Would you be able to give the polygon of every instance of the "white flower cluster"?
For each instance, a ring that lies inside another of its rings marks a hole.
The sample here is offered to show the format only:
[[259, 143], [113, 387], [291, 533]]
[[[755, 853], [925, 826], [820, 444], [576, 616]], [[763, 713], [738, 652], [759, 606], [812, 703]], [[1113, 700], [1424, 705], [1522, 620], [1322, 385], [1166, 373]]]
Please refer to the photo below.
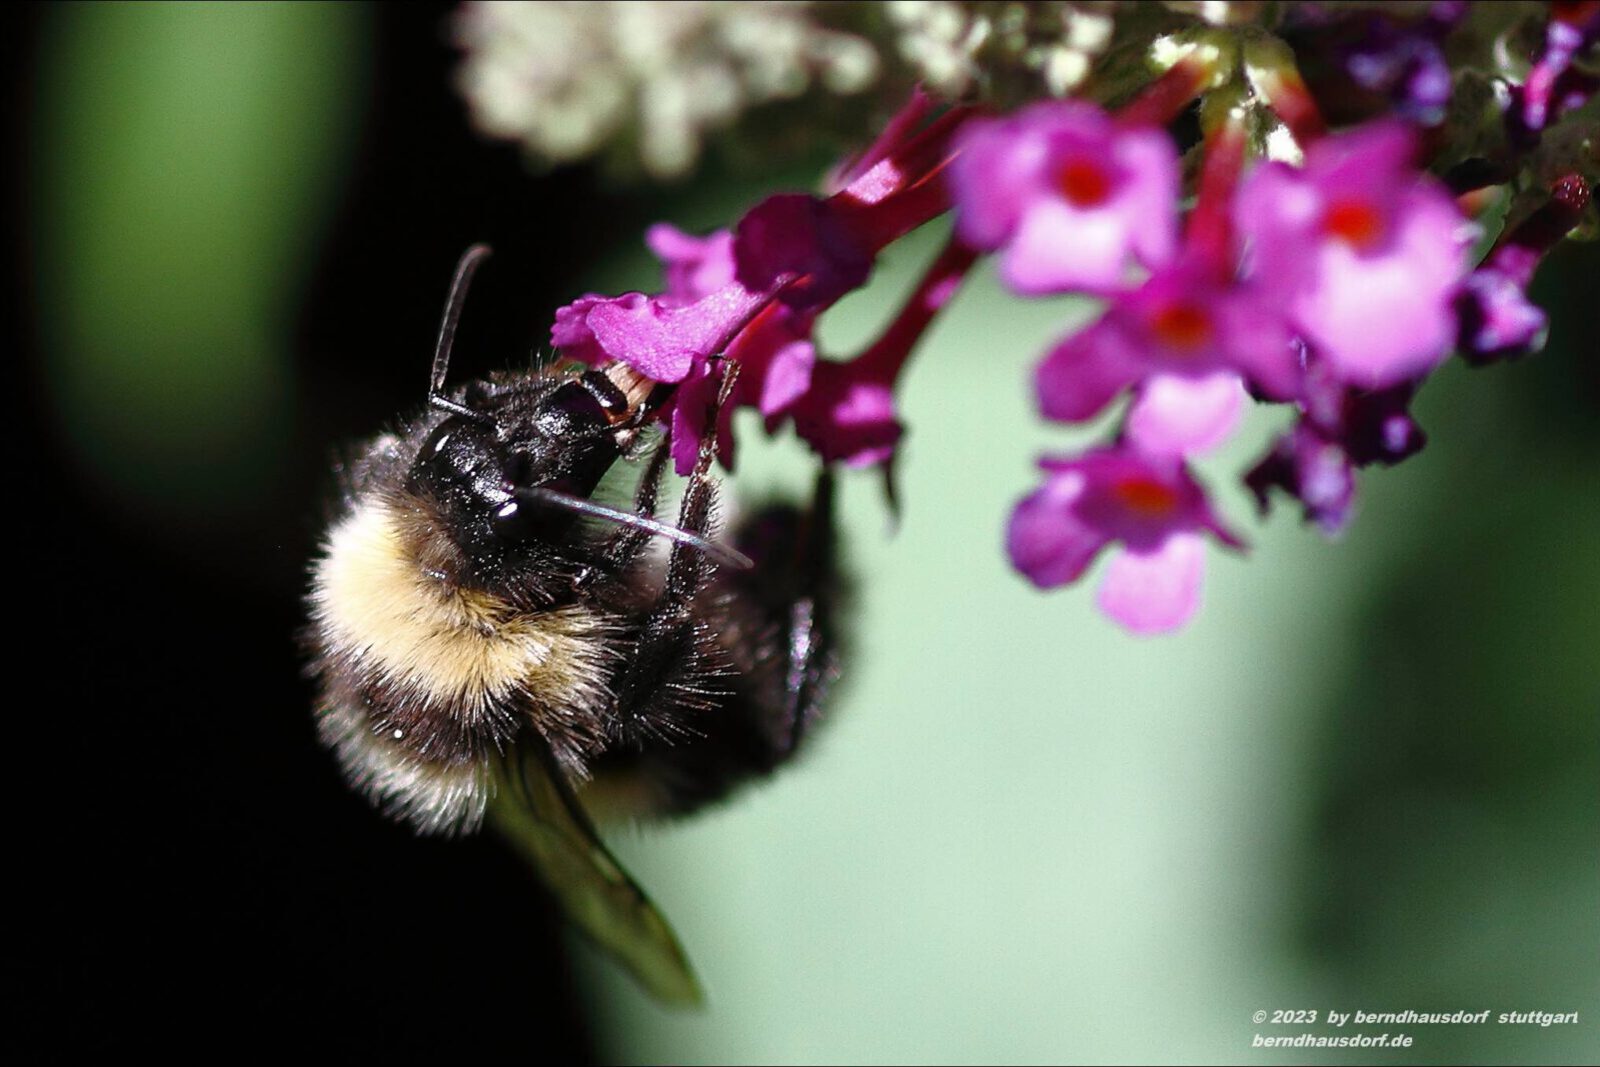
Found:
[[1065, 95], [1084, 81], [1094, 61], [1112, 42], [1114, 1], [1104, 0], [1047, 3], [963, 2], [956, 0], [893, 0], [885, 6], [897, 33], [898, 52], [930, 89], [949, 97], [960, 96], [983, 82], [986, 73], [1010, 69], [1036, 72], [1051, 95]]
[[[878, 88], [883, 99], [869, 101], [881, 115], [894, 111], [913, 82], [946, 99], [978, 98], [1006, 107], [1043, 95], [1087, 94], [1103, 101], [1123, 96], [1149, 78], [1145, 50], [1156, 35], [1196, 21], [1225, 24], [1258, 19], [1267, 6], [1253, 0], [1167, 0], [1162, 4], [1106, 0], [889, 0], [883, 4], [842, 0], [637, 0], [627, 2], [471, 2], [464, 4], [455, 27], [466, 57], [459, 79], [480, 131], [523, 143], [535, 158], [554, 164], [608, 152], [616, 159], [634, 159], [653, 177], [679, 177], [694, 168], [709, 134], [732, 126], [759, 105], [800, 98], [860, 95]], [[814, 125], [835, 129], [863, 109], [814, 108]]]
[[678, 176], [695, 165], [706, 133], [731, 124], [749, 107], [802, 95], [814, 87], [843, 96], [870, 88], [879, 75], [878, 53], [864, 38], [820, 25], [811, 3], [686, 0], [638, 0], [628, 3], [556, 2], [474, 2], [464, 6], [455, 28], [467, 55], [460, 82], [481, 131], [522, 142], [537, 156], [554, 163], [582, 158], [618, 140], [632, 141], [644, 168], [657, 177]]

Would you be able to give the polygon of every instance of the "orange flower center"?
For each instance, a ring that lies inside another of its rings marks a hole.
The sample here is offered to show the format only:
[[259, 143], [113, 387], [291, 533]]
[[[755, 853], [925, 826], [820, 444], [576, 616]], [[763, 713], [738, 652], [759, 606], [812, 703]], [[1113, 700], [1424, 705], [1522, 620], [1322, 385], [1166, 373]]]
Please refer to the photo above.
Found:
[[1116, 483], [1113, 492], [1120, 502], [1135, 514], [1146, 517], [1162, 517], [1170, 514], [1176, 509], [1178, 502], [1178, 492], [1170, 486], [1147, 476], [1132, 476]]
[[1325, 233], [1342, 240], [1359, 249], [1369, 247], [1382, 235], [1383, 221], [1378, 211], [1369, 203], [1358, 200], [1335, 201], [1328, 209], [1323, 218], [1323, 228]]
[[1058, 187], [1069, 203], [1081, 208], [1094, 207], [1104, 202], [1110, 195], [1111, 181], [1104, 169], [1093, 160], [1071, 160], [1062, 167], [1057, 176]]
[[1211, 336], [1211, 322], [1204, 310], [1192, 304], [1178, 303], [1165, 306], [1151, 320], [1152, 330], [1160, 340], [1172, 348], [1183, 351], [1190, 351], [1203, 345]]

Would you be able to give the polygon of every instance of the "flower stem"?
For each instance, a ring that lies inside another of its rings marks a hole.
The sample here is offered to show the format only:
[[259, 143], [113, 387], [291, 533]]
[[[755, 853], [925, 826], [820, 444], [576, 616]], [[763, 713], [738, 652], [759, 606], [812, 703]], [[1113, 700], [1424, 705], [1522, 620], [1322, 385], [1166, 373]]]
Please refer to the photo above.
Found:
[[1579, 224], [1592, 192], [1590, 185], [1581, 175], [1575, 173], [1562, 176], [1552, 184], [1550, 200], [1510, 231], [1501, 236], [1485, 261], [1525, 286], [1531, 279], [1544, 254]]
[[1243, 167], [1247, 139], [1242, 116], [1231, 110], [1229, 116], [1207, 131], [1204, 156], [1195, 206], [1188, 220], [1187, 235], [1190, 248], [1207, 263], [1214, 264], [1220, 273], [1227, 274], [1231, 270], [1229, 205]]
[[888, 382], [895, 380], [926, 329], [953, 297], [976, 260], [979, 253], [953, 236], [926, 271], [900, 311], [878, 339], [852, 361], [863, 370], [872, 369], [875, 377]]
[[834, 173], [827, 186], [829, 193], [838, 192], [855, 181], [913, 137], [913, 132], [938, 106], [938, 101], [919, 85], [914, 88], [908, 101], [890, 120], [880, 135], [858, 156], [849, 160]]
[[836, 202], [864, 206], [876, 204], [924, 180], [948, 161], [950, 140], [955, 131], [970, 118], [982, 113], [982, 109], [973, 105], [959, 105], [951, 108], [921, 131], [897, 147], [886, 149], [876, 144], [873, 149], [884, 153], [881, 158], [830, 199]]
[[1118, 110], [1115, 121], [1124, 128], [1151, 126], [1164, 127], [1175, 119], [1212, 81], [1216, 72], [1216, 62], [1202, 59], [1199, 54], [1190, 54], [1179, 61]]
[[1245, 69], [1252, 87], [1282, 121], [1302, 150], [1325, 134], [1326, 126], [1322, 115], [1299, 72], [1292, 52], [1283, 42], [1273, 38], [1260, 38], [1247, 42], [1244, 49]]

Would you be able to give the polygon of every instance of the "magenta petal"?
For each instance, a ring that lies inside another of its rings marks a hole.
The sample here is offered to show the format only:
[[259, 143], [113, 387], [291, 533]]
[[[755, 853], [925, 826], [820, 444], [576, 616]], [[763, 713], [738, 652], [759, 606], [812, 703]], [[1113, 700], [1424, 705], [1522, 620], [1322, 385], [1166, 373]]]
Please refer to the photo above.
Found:
[[1040, 295], [1085, 289], [1100, 293], [1112, 291], [1127, 281], [1128, 239], [1126, 219], [1107, 211], [1078, 211], [1055, 199], [1041, 199], [1019, 220], [1014, 237], [1001, 256], [999, 272], [1003, 282], [1022, 295]]
[[646, 245], [662, 261], [665, 268], [666, 289], [662, 299], [672, 303], [685, 304], [694, 302], [732, 283], [735, 275], [732, 232], [721, 229], [702, 238], [688, 234], [666, 223], [658, 223], [647, 229], [645, 237]]
[[1303, 348], [1292, 335], [1284, 319], [1282, 310], [1268, 304], [1263, 296], [1252, 289], [1246, 288], [1224, 301], [1218, 309], [1218, 319], [1225, 337], [1228, 362], [1237, 369], [1267, 397], [1284, 402], [1300, 395], [1304, 375], [1302, 364]]
[[1007, 533], [1007, 550], [1013, 566], [1037, 586], [1049, 589], [1078, 579], [1108, 540], [1105, 534], [1079, 519], [1073, 508], [1085, 485], [1085, 477], [1077, 472], [1054, 476], [1041, 488], [1020, 502], [1012, 514]]
[[590, 312], [588, 325], [600, 347], [614, 358], [622, 360], [652, 379], [662, 382], [680, 382], [690, 373], [697, 355], [705, 355], [698, 331], [687, 331], [682, 327], [695, 325], [675, 316], [674, 311], [653, 301], [632, 307], [609, 304], [599, 306]]
[[1339, 196], [1355, 195], [1387, 208], [1414, 179], [1415, 171], [1412, 164], [1417, 148], [1417, 133], [1408, 123], [1391, 118], [1374, 121], [1317, 142], [1308, 150], [1304, 169], [1306, 176], [1322, 190], [1336, 191]]
[[1234, 199], [1234, 226], [1245, 268], [1254, 285], [1275, 301], [1287, 299], [1309, 280], [1312, 270], [1308, 231], [1315, 224], [1323, 201], [1317, 190], [1302, 178], [1301, 172], [1281, 162], [1268, 162], [1258, 167], [1245, 178]]
[[1143, 553], [1127, 550], [1118, 553], [1111, 559], [1097, 596], [1097, 604], [1104, 613], [1135, 634], [1152, 635], [1172, 631], [1188, 621], [1198, 607], [1205, 562], [1205, 550], [1202, 538], [1196, 534], [1183, 533], [1170, 536], [1154, 551]]
[[1514, 278], [1491, 267], [1477, 270], [1467, 278], [1455, 302], [1459, 323], [1458, 346], [1468, 362], [1480, 365], [1497, 359], [1519, 356], [1542, 349], [1548, 328], [1547, 314], [1528, 299], [1523, 285]]
[[1128, 436], [1146, 452], [1157, 455], [1188, 456], [1208, 451], [1225, 441], [1237, 425], [1247, 395], [1239, 377], [1232, 372], [1221, 371], [1201, 377], [1192, 378], [1169, 374], [1154, 375], [1144, 382], [1130, 411], [1127, 426]]
[[873, 377], [873, 369], [857, 360], [850, 363], [818, 362], [812, 369], [812, 387], [791, 409], [796, 431], [826, 462], [840, 461], [855, 468], [877, 465], [889, 459], [904, 430], [895, 413], [892, 385]]
[[757, 406], [763, 416], [770, 418], [788, 409], [810, 389], [816, 359], [815, 348], [809, 340], [797, 340], [781, 346], [773, 352], [761, 385]]
[[1098, 414], [1115, 396], [1138, 380], [1143, 366], [1138, 349], [1117, 325], [1104, 319], [1066, 339], [1047, 355], [1037, 368], [1035, 379], [1041, 413], [1048, 419], [1071, 422], [1086, 420]]
[[1130, 179], [1120, 198], [1120, 210], [1127, 222], [1132, 249], [1143, 264], [1152, 269], [1166, 265], [1173, 257], [1177, 246], [1178, 224], [1176, 207], [1181, 185], [1180, 163], [1169, 134], [1161, 130], [1134, 130], [1121, 133], [1114, 143], [1114, 156]]
[[630, 309], [643, 305], [648, 299], [644, 294], [635, 292], [613, 298], [591, 293], [583, 296], [556, 311], [551, 331], [551, 344], [566, 357], [594, 365], [598, 365], [612, 358], [596, 339], [588, 321], [590, 313], [597, 307], [611, 303], [618, 303]]
[[1341, 242], [1326, 242], [1321, 248], [1317, 283], [1295, 303], [1296, 319], [1343, 380], [1367, 388], [1384, 388], [1429, 371], [1449, 354], [1458, 328], [1454, 300], [1465, 271], [1469, 231], [1448, 195], [1437, 188], [1418, 188], [1401, 208], [1400, 232], [1386, 253], [1363, 255]]
[[770, 428], [775, 426], [777, 418], [809, 390], [816, 361], [815, 347], [811, 339], [813, 317], [795, 313], [781, 307], [771, 306], [754, 320], [730, 345], [727, 355], [741, 366], [738, 388], [739, 402], [743, 405], [754, 404], [767, 420]]
[[950, 166], [951, 181], [957, 205], [956, 227], [963, 240], [974, 247], [992, 251], [1009, 239], [1023, 205], [1028, 201], [1036, 174], [1046, 155], [1046, 146], [1040, 134], [1029, 131], [1019, 116], [1010, 119], [970, 122], [958, 137], [959, 150]]
[[680, 384], [674, 395], [670, 421], [669, 443], [676, 473], [685, 477], [693, 471], [698, 456], [698, 446], [715, 394], [714, 384], [718, 380], [703, 367]]
[[733, 251], [738, 282], [752, 291], [766, 291], [797, 278], [805, 278], [803, 286], [790, 285], [779, 292], [780, 299], [799, 309], [824, 307], [865, 282], [871, 271], [873, 258], [830, 202], [802, 194], [780, 194], [763, 201], [742, 218], [735, 232]]
[[[699, 444], [722, 381], [720, 374], [714, 372], [709, 365], [701, 363], [675, 391], [669, 418], [669, 445], [676, 473], [686, 476], [691, 473], [697, 461]], [[723, 466], [731, 470], [733, 465], [732, 417], [735, 405], [729, 403], [721, 409], [717, 430], [717, 457]]]
[[765, 299], [736, 285], [727, 287], [688, 306], [666, 307], [656, 300], [603, 302], [594, 307], [587, 316], [587, 326], [608, 357], [621, 360], [658, 382], [680, 382], [688, 375], [696, 360], [718, 354], [742, 325], [762, 304]]

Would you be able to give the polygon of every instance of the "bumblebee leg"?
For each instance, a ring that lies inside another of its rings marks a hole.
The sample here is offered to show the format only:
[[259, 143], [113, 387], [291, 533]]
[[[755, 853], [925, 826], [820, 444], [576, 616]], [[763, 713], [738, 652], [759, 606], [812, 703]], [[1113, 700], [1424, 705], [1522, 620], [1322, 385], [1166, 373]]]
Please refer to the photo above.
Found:
[[[686, 813], [722, 797], [746, 780], [768, 773], [793, 756], [817, 723], [829, 688], [838, 673], [839, 639], [835, 624], [843, 587], [836, 566], [832, 477], [822, 474], [809, 510], [783, 503], [760, 510], [739, 526], [733, 543], [757, 563], [751, 571], [723, 571], [692, 604], [692, 623], [700, 634], [712, 635], [713, 651], [695, 650], [701, 661], [726, 665], [717, 690], [687, 722], [693, 731], [649, 731], [635, 748], [610, 750], [594, 768], [598, 782], [629, 786], [614, 793], [657, 813]], [[657, 712], [647, 703], [638, 712], [647, 717]]]
[[841, 593], [834, 522], [834, 479], [826, 467], [818, 476], [811, 507], [804, 511], [785, 504], [768, 507], [743, 523], [734, 543], [758, 564], [751, 571], [728, 573], [721, 582], [730, 615], [745, 615], [744, 627], [757, 626], [763, 638], [752, 644], [744, 641], [729, 650], [752, 698], [759, 704], [774, 766], [791, 755], [818, 719], [822, 700], [837, 671], [837, 635], [835, 626]]
[[[614, 685], [617, 735], [635, 746], [650, 740], [680, 739], [697, 733], [693, 714], [711, 707], [724, 690], [719, 681], [728, 671], [709, 630], [692, 610], [696, 597], [707, 584], [710, 562], [702, 551], [676, 541], [670, 551], [663, 589], [639, 627], [634, 653]], [[710, 537], [718, 485], [711, 473], [716, 451], [717, 411], [728, 401], [738, 368], [730, 363], [698, 445], [696, 462], [680, 502], [677, 527], [701, 537]]]
[[[615, 580], [624, 574], [650, 542], [652, 531], [644, 527], [623, 525], [610, 537], [601, 553], [599, 562], [578, 579], [579, 588], [588, 587], [607, 579]], [[660, 487], [670, 454], [667, 448], [657, 448], [651, 457], [636, 489], [633, 504], [633, 513], [651, 518], [655, 517]]]

